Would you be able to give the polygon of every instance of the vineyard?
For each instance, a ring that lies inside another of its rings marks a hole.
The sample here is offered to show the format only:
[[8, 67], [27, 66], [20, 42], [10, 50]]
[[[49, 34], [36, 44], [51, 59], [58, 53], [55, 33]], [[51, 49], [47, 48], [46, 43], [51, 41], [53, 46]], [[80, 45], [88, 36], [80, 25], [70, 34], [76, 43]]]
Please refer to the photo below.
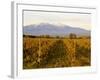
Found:
[[91, 60], [91, 46], [90, 39], [71, 39], [65, 38], [67, 39], [52, 38], [54, 39], [50, 38], [36, 38], [24, 37], [23, 40], [23, 69], [27, 69], [44, 68], [50, 68], [63, 67], [67, 67], [84, 66], [90, 66]]

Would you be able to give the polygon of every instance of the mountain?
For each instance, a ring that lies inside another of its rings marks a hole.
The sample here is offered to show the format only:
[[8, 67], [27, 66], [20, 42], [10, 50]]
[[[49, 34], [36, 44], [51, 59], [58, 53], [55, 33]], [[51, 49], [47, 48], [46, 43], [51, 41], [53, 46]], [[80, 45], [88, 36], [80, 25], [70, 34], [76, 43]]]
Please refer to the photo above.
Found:
[[77, 28], [66, 25], [64, 25], [60, 26], [47, 23], [41, 23], [37, 25], [31, 25], [25, 26], [23, 27], [23, 31], [24, 35], [28, 35], [26, 34], [31, 35], [47, 35], [58, 36], [56, 35], [62, 36], [69, 35], [71, 33], [75, 33], [75, 34], [80, 36], [81, 35], [89, 36], [90, 35], [90, 31], [83, 29], [77, 27]]

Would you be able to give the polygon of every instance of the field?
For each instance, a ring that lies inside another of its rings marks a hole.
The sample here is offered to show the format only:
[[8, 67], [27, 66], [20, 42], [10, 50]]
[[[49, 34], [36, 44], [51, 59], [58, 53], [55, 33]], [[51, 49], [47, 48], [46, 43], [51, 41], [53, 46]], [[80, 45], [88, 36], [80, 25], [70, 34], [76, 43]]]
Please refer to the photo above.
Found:
[[27, 69], [44, 68], [48, 68], [65, 67], [69, 67], [86, 66], [90, 66], [91, 64], [91, 45], [90, 40], [89, 38], [85, 38], [77, 39], [79, 38], [74, 39], [66, 38], [39, 38], [23, 37], [23, 69]]

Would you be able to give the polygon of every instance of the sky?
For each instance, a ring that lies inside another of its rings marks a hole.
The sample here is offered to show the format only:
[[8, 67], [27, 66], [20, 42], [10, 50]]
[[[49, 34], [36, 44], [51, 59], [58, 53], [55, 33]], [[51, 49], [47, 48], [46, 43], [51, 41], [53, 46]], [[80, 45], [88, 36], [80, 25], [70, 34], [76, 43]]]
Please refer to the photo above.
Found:
[[65, 12], [67, 13], [52, 12], [46, 12], [40, 11], [42, 12], [38, 11], [24, 11], [23, 18], [24, 22], [23, 20], [23, 25], [25, 26], [29, 25], [36, 24], [36, 25], [42, 23], [49, 23], [50, 24], [59, 25], [59, 27], [63, 27], [63, 25], [68, 25], [72, 27], [77, 27], [88, 30], [91, 30], [91, 14], [86, 14], [82, 13], [84, 14], [76, 13], [69, 13]]

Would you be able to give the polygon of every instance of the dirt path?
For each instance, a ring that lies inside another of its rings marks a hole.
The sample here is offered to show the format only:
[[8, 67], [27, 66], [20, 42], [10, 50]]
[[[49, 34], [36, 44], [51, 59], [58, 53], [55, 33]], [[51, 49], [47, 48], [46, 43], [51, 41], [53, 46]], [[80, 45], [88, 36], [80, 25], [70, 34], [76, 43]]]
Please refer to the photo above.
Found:
[[47, 68], [51, 67], [49, 68], [56, 67], [65, 67], [69, 66], [67, 55], [67, 52], [64, 44], [62, 40], [59, 40], [57, 41], [49, 48], [48, 53], [46, 57], [46, 59], [44, 59], [41, 63], [40, 67], [46, 67], [44, 68], [48, 67]]

